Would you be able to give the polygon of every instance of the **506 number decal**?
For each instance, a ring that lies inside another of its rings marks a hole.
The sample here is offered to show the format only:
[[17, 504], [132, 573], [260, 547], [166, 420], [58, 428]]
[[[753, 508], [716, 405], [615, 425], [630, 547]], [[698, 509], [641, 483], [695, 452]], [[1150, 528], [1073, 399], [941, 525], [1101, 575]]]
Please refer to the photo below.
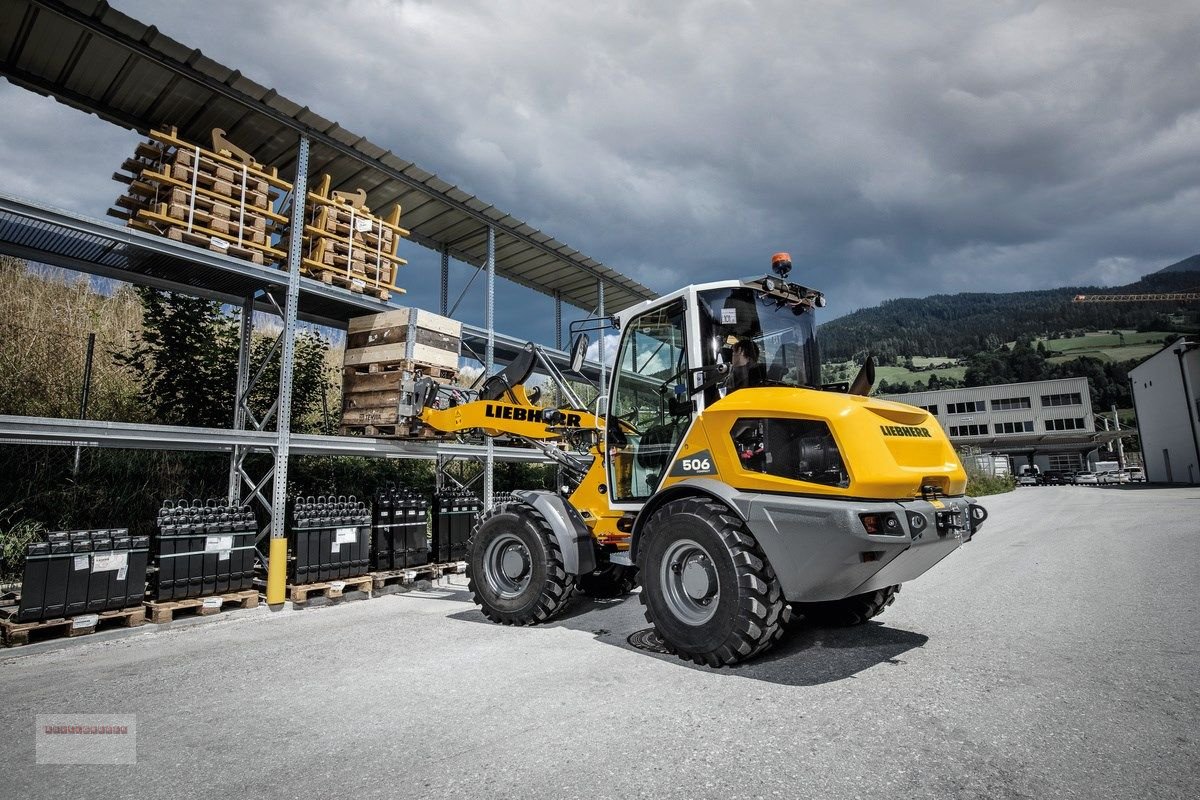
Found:
[[710, 451], [705, 450], [677, 459], [672, 466], [669, 474], [674, 477], [691, 477], [699, 475], [716, 475], [717, 471], [714, 466]]

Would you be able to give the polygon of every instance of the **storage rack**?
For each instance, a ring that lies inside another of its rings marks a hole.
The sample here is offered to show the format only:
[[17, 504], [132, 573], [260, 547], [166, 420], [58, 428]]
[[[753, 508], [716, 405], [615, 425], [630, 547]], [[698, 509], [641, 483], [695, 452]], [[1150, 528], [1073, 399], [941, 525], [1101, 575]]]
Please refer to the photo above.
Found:
[[[522, 342], [494, 331], [494, 294], [496, 273], [553, 297], [559, 333], [563, 300], [604, 316], [606, 290], [615, 309], [656, 296], [649, 289], [348, 131], [97, 0], [13, 0], [0, 15], [0, 73], [13, 83], [143, 134], [166, 119], [178, 120], [181, 137], [197, 140], [201, 132], [220, 126], [265, 162], [290, 173], [296, 186], [308, 186], [310, 176], [330, 172], [338, 189], [367, 188], [373, 208], [402, 204], [412, 241], [440, 252], [441, 313], [449, 312], [449, 257], [474, 265], [485, 275], [485, 327], [464, 326], [464, 342], [481, 357], [486, 373], [518, 354]], [[268, 603], [283, 600], [287, 469], [289, 455], [357, 455], [438, 460], [440, 470], [454, 458], [475, 458], [483, 465], [483, 496], [490, 501], [492, 468], [496, 459], [542, 460], [538, 451], [442, 442], [402, 442], [354, 437], [293, 436], [289, 428], [295, 334], [298, 320], [344, 329], [350, 317], [387, 310], [389, 304], [300, 276], [300, 236], [292, 239], [285, 271], [257, 266], [202, 249], [10, 197], [0, 195], [0, 253], [133, 283], [216, 300], [242, 308], [237, 401], [228, 430], [0, 416], [0, 442], [230, 452], [229, 499], [259, 503], [268, 516]], [[245, 404], [255, 378], [248, 370], [254, 311], [272, 312], [281, 318], [279, 395], [266, 421], [253, 418]], [[249, 453], [271, 454], [271, 466], [261, 474], [250, 475], [245, 460]], [[292, 202], [288, 213], [292, 230], [301, 230], [304, 204]], [[81, 84], [76, 70], [86, 63], [89, 79]], [[558, 349], [550, 354], [561, 366], [568, 357]], [[603, 385], [603, 366], [589, 365]]]

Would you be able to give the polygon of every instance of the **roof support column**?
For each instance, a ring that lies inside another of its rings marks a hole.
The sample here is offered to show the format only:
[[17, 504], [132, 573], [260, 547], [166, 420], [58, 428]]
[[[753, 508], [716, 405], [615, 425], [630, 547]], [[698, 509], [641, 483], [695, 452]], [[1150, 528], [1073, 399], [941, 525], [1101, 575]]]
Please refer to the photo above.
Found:
[[[495, 321], [494, 317], [495, 307], [495, 227], [488, 225], [486, 268], [487, 272], [485, 318], [485, 326], [487, 333], [487, 341], [484, 370], [485, 379], [491, 376], [494, 364], [495, 346]], [[495, 463], [493, 437], [487, 437], [486, 460], [483, 479], [483, 503], [485, 508], [491, 507], [493, 498], [493, 474]]]
[[443, 317], [448, 315], [449, 270], [449, 258], [447, 246], [443, 244], [440, 250], [440, 313]]
[[[600, 329], [598, 348], [599, 371], [600, 381], [599, 393], [602, 397], [607, 394], [606, 361], [605, 357], [606, 353], [605, 340], [607, 327], [602, 325]], [[602, 280], [597, 280], [597, 315], [602, 321], [605, 316], [605, 306], [604, 285]]]
[[555, 290], [554, 294], [555, 316], [555, 348], [559, 350], [563, 350], [562, 335], [562, 308], [561, 291]]
[[289, 247], [288, 254], [288, 285], [284, 312], [281, 356], [273, 485], [273, 501], [271, 511], [270, 542], [268, 556], [267, 604], [279, 604], [284, 601], [285, 593], [287, 555], [286, 522], [288, 466], [291, 434], [290, 430], [295, 347], [296, 323], [299, 295], [302, 234], [304, 227], [304, 211], [308, 185], [309, 139], [303, 135], [299, 138], [294, 185], [291, 202]]

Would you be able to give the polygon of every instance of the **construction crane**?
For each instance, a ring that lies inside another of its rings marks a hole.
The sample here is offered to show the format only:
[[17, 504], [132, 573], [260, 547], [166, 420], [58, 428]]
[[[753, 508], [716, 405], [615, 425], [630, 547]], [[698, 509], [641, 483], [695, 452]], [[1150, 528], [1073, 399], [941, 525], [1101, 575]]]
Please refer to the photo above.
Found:
[[1073, 299], [1073, 303], [1109, 303], [1132, 302], [1187, 302], [1200, 301], [1200, 288], [1182, 292], [1169, 292], [1126, 294], [1076, 295]]

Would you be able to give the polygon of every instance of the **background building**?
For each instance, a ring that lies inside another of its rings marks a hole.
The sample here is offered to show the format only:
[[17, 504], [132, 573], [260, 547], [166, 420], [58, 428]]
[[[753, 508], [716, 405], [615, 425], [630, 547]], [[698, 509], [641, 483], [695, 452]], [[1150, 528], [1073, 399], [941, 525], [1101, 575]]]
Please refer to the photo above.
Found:
[[1200, 481], [1200, 357], [1200, 342], [1180, 338], [1145, 360], [1129, 373], [1140, 434], [1147, 481], [1155, 482], [1184, 482], [1194, 484]]
[[883, 398], [922, 407], [936, 416], [956, 447], [967, 446], [977, 448], [984, 457], [990, 454], [1005, 457], [1012, 472], [1019, 473], [1023, 465], [1037, 465], [1041, 470], [1076, 471], [1093, 468], [1099, 445], [1115, 438], [1116, 434], [1096, 430], [1087, 378], [1067, 378], [1053, 380], [887, 395]]

